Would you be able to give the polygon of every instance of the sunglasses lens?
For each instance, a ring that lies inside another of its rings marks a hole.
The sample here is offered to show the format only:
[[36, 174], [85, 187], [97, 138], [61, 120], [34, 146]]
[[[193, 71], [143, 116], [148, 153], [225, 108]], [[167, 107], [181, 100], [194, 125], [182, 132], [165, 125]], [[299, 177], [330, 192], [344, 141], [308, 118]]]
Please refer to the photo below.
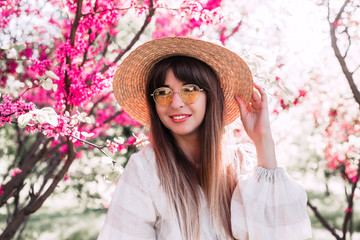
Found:
[[180, 96], [183, 102], [187, 104], [192, 104], [192, 103], [196, 102], [200, 95], [200, 88], [196, 85], [192, 84], [188, 84], [183, 86], [182, 86], [180, 90]]
[[172, 99], [172, 90], [169, 88], [159, 88], [155, 90], [153, 94], [153, 99], [154, 97], [155, 102], [162, 106], [167, 106], [171, 103]]
[[[186, 104], [191, 104], [196, 102], [199, 97], [202, 90], [196, 85], [192, 84], [188, 84], [182, 86], [179, 93], [182, 101]], [[152, 95], [155, 102], [158, 104], [162, 106], [169, 106], [172, 101], [173, 96], [173, 92], [170, 88], [164, 87], [160, 87], [154, 91]]]

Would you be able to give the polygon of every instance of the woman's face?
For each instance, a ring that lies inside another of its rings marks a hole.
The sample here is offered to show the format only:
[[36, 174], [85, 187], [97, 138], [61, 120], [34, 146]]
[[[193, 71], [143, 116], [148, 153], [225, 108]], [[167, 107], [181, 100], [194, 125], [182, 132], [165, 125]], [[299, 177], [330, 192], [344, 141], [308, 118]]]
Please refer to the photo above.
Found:
[[171, 131], [175, 138], [180, 137], [195, 135], [196, 136], [199, 132], [199, 127], [204, 119], [206, 108], [206, 93], [202, 91], [197, 101], [191, 104], [185, 104], [180, 97], [179, 92], [180, 87], [185, 85], [175, 77], [172, 70], [170, 68], [167, 72], [164, 84], [165, 86], [170, 88], [174, 93], [172, 101], [169, 106], [162, 106], [158, 104], [155, 104], [157, 113], [162, 123]]

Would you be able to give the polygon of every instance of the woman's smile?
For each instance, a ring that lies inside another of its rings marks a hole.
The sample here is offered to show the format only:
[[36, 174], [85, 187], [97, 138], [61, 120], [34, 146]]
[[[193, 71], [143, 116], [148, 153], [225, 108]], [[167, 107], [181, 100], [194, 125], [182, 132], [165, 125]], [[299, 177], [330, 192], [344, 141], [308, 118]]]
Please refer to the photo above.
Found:
[[178, 123], [186, 121], [190, 116], [191, 118], [191, 114], [172, 114], [174, 115], [170, 115], [170, 117], [173, 121]]

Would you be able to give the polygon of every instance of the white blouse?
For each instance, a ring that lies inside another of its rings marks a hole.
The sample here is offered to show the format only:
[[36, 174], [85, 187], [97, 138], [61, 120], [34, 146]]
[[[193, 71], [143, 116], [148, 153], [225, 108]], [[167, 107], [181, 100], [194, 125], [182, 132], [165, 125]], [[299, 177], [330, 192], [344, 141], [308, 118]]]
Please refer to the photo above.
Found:
[[[252, 174], [241, 176], [233, 194], [231, 205], [231, 222], [234, 239], [245, 240], [300, 240], [311, 238], [311, 227], [306, 207], [307, 196], [303, 188], [288, 176], [284, 169], [280, 167], [274, 170], [270, 170], [256, 166]], [[103, 227], [97, 240], [148, 240], [162, 240], [169, 239], [174, 240], [183, 239], [176, 218], [172, 216], [168, 202], [160, 184], [156, 169], [155, 156], [152, 148], [149, 144], [140, 151], [132, 155], [118, 183]], [[206, 205], [206, 201], [202, 199], [199, 213], [200, 221], [201, 240], [221, 239], [228, 239], [216, 233], [210, 222]]]

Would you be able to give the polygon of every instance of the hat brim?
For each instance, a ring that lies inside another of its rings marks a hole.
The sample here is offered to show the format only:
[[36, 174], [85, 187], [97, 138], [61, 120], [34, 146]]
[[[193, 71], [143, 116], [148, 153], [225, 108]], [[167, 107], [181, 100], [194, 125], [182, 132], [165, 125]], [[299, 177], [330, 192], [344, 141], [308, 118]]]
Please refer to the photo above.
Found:
[[130, 53], [119, 66], [114, 76], [113, 87], [115, 98], [124, 111], [133, 119], [146, 126], [150, 126], [150, 116], [145, 94], [145, 86], [149, 73], [155, 64], [165, 58], [179, 55], [192, 57], [202, 61], [211, 67], [219, 79], [225, 100], [225, 111], [224, 120], [226, 125], [230, 124], [240, 116], [238, 105], [234, 97], [239, 95], [247, 104], [252, 97], [253, 81], [251, 71], [243, 59], [233, 52], [219, 45], [201, 40], [184, 37], [166, 37], [147, 42], [137, 48]]

